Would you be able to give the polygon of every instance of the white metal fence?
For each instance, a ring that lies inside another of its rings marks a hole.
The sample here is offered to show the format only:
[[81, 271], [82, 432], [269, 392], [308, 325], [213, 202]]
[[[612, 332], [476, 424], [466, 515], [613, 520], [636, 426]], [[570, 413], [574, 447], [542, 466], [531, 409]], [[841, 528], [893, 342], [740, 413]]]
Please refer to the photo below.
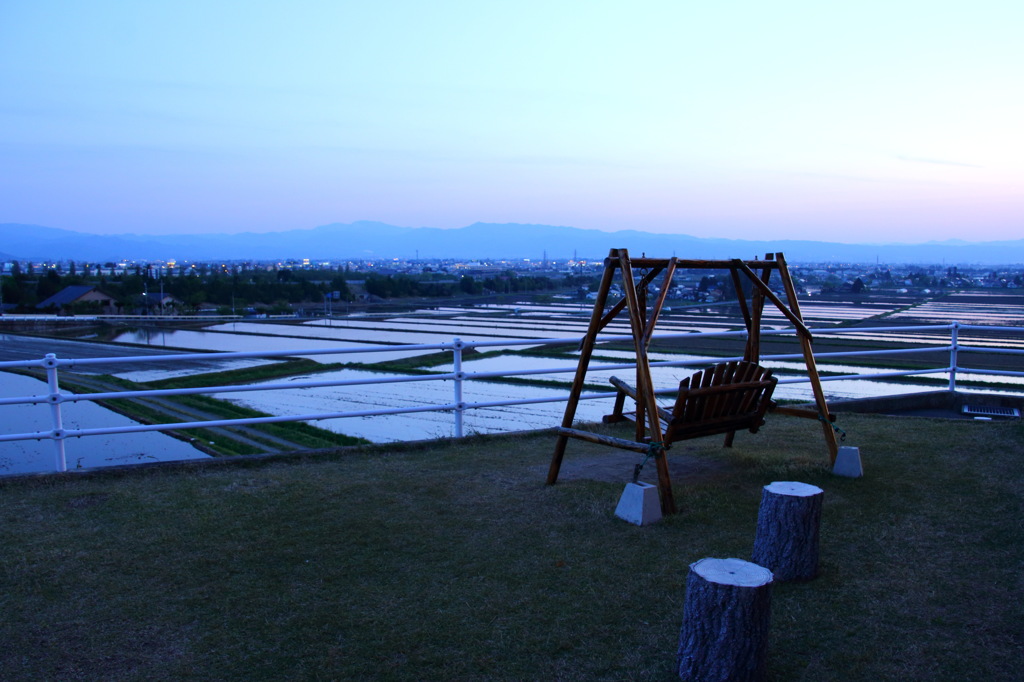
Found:
[[[67, 439], [101, 435], [246, 425], [443, 411], [452, 413], [455, 437], [463, 437], [463, 416], [467, 410], [566, 401], [569, 393], [558, 397], [481, 402], [465, 402], [462, 395], [465, 381], [574, 372], [577, 366], [490, 372], [464, 372], [463, 355], [466, 350], [493, 347], [579, 345], [580, 339], [534, 339], [467, 342], [456, 338], [449, 342], [437, 344], [380, 345], [306, 350], [200, 353], [98, 358], [57, 358], [53, 353], [37, 360], [0, 362], [0, 369], [45, 369], [49, 392], [41, 395], [0, 398], [0, 405], [49, 404], [53, 427], [45, 431], [0, 434], [0, 442], [49, 439], [55, 444], [54, 470], [67, 471], [64, 443]], [[65, 405], [89, 401], [345, 386], [451, 380], [454, 387], [450, 403], [358, 411], [322, 412], [310, 414], [75, 429], [64, 428], [62, 411]], [[60, 392], [59, 370], [92, 366], [146, 363], [179, 364], [184, 362], [325, 355], [352, 355], [381, 351], [399, 352], [450, 351], [453, 356], [453, 372], [350, 380], [270, 382], [254, 385], [231, 385], [188, 388], [73, 394]], [[915, 355], [942, 352], [949, 362], [941, 367], [821, 377], [822, 381], [841, 381], [847, 379], [877, 379], [929, 374], [948, 374], [948, 390], [956, 391], [958, 371], [982, 375], [1024, 377], [1024, 371], [972, 369], [961, 364], [962, 355], [971, 352], [1024, 355], [1024, 327], [968, 325], [957, 323], [892, 327], [811, 329], [815, 336], [894, 334], [888, 341], [903, 341], [908, 333], [940, 332], [941, 346], [918, 342], [909, 348], [816, 353], [815, 360]], [[1016, 340], [1019, 347], [999, 347], [978, 337], [965, 344], [960, 337], [963, 332], [992, 332]], [[654, 335], [653, 340], [747, 337], [746, 331]], [[707, 365], [707, 359], [652, 362], [651, 367], [679, 367]], [[589, 366], [590, 371], [635, 369], [635, 363], [595, 364]], [[763, 361], [803, 360], [802, 354], [761, 355]], [[615, 392], [592, 392], [581, 395], [582, 400], [614, 398]], [[632, 337], [619, 335], [601, 335], [598, 342], [631, 341]], [[793, 336], [793, 330], [763, 330], [761, 336]], [[805, 376], [780, 378], [779, 384], [808, 382]], [[670, 387], [661, 393], [675, 393]], [[718, 361], [742, 358], [722, 358]]]

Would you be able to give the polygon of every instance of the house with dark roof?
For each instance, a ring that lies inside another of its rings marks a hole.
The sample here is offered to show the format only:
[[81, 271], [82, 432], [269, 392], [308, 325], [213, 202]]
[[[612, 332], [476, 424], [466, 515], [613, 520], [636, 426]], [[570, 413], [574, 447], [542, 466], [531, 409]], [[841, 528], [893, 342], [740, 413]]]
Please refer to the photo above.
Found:
[[78, 312], [85, 313], [112, 314], [117, 311], [118, 303], [115, 298], [99, 290], [95, 285], [71, 285], [38, 304], [36, 309], [45, 310], [51, 310], [61, 313], [71, 313]]

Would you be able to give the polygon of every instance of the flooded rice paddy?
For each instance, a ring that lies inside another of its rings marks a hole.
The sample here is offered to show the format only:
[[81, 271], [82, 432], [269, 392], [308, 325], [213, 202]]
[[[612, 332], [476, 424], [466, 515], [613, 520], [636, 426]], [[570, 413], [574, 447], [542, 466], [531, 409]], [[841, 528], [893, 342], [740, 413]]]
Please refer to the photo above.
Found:
[[[485, 356], [466, 355], [462, 367], [470, 379], [463, 383], [462, 400], [467, 404], [565, 397], [576, 370], [575, 345], [546, 348], [530, 342], [545, 339], [578, 340], [587, 330], [592, 304], [518, 304], [469, 307], [438, 307], [397, 314], [296, 321], [241, 321], [215, 324], [201, 330], [144, 328], [119, 332], [111, 342], [164, 351], [304, 352], [338, 348], [365, 349], [369, 352], [307, 356], [320, 363], [353, 363], [345, 368], [274, 381], [346, 381], [403, 376], [371, 370], [372, 365], [435, 353], [431, 350], [406, 351], [372, 347], [402, 344], [432, 345], [451, 342], [455, 338], [487, 344]], [[978, 324], [1024, 325], [1024, 306], [998, 297], [973, 296], [907, 304], [905, 300], [863, 303], [813, 301], [801, 302], [803, 316], [818, 338], [868, 342], [949, 344], [948, 331], [836, 334], [827, 330], [834, 325], [888, 326], [894, 323], [945, 324], [953, 320]], [[278, 416], [416, 408], [429, 405], [451, 405], [456, 401], [455, 382], [448, 380], [337, 387], [255, 391], [218, 395], [222, 399]], [[377, 442], [452, 437], [455, 419], [451, 411], [353, 417], [318, 421], [316, 426]], [[185, 443], [155, 433], [91, 438], [86, 449], [69, 442], [69, 466], [206, 456]], [[565, 402], [471, 409], [464, 411], [464, 433], [491, 433], [552, 427], [561, 423]], [[911, 380], [827, 379], [830, 373], [869, 375], [879, 369], [820, 360], [826, 395], [831, 399], [904, 394], [935, 390], [938, 384]], [[658, 321], [659, 334], [730, 331], [742, 327], [736, 306], [691, 305], [668, 309]], [[633, 383], [634, 370], [600, 366], [633, 363], [633, 352], [598, 347], [586, 379], [592, 390], [612, 391], [607, 379], [614, 374]], [[668, 390], [701, 366], [718, 361], [710, 355], [654, 350], [651, 362], [697, 362], [696, 367], [654, 366], [652, 374], [655, 385]], [[787, 383], [805, 375], [802, 361], [764, 361], [780, 378], [777, 399], [808, 401], [813, 397], [808, 383]], [[0, 473], [12, 473], [13, 461], [44, 462], [52, 461], [53, 443], [33, 443], [32, 453], [19, 443], [0, 443]], [[139, 382], [214, 371], [213, 367], [154, 365], [113, 371], [117, 376]], [[88, 411], [104, 409], [84, 402], [66, 408], [67, 417], [84, 426], [110, 425], [112, 414]], [[529, 384], [472, 380], [475, 373], [508, 373], [553, 368], [558, 373], [528, 376]], [[576, 420], [594, 421], [611, 411], [611, 399], [581, 401]], [[961, 342], [1024, 348], [1022, 336], [994, 339], [962, 333]], [[781, 314], [768, 305], [764, 318], [765, 329], [790, 327]], [[268, 360], [236, 359], [216, 370], [258, 366]], [[27, 430], [20, 415], [1, 423], [6, 432]], [[604, 333], [629, 335], [628, 320], [618, 319]], [[453, 363], [437, 365], [424, 361], [421, 371], [452, 373]], [[41, 390], [3, 378], [7, 391]], [[41, 430], [48, 429], [48, 408], [39, 408]], [[1024, 385], [1021, 378], [1000, 377], [1003, 385]], [[936, 373], [928, 378], [946, 381], [946, 373]], [[960, 379], [983, 379], [960, 374]]]
[[[354, 386], [233, 393], [216, 396], [261, 411], [284, 415], [299, 415], [330, 412], [355, 412], [412, 408], [428, 405], [449, 405], [454, 403], [454, 382], [448, 380], [394, 384], [373, 384]], [[317, 426], [375, 442], [404, 441], [455, 436], [453, 412], [447, 411], [343, 418], [317, 421]], [[464, 412], [464, 434], [500, 433], [549, 427], [560, 424], [565, 408], [564, 402], [530, 404], [472, 409]], [[566, 389], [483, 382], [464, 382], [462, 401], [468, 403], [481, 403], [548, 398], [557, 401], [568, 393]], [[364, 379], [380, 380], [397, 376], [356, 370], [340, 370], [301, 377], [295, 379], [350, 381]], [[597, 421], [608, 412], [609, 401], [583, 401], [578, 412], [579, 419]]]
[[[163, 330], [137, 330], [120, 334], [113, 339], [113, 343], [131, 343], [166, 349], [172, 348], [187, 351], [233, 352], [252, 353], [271, 351], [310, 351], [375, 345], [340, 337], [334, 340], [301, 335], [301, 331], [296, 331], [296, 326], [286, 326], [291, 335], [270, 332], [265, 334], [243, 333], [227, 331]], [[343, 357], [336, 354], [320, 354], [304, 356], [297, 352], [296, 357], [305, 357], [323, 363], [354, 361], [361, 362], [382, 362], [408, 357], [410, 352], [373, 351], [357, 357], [350, 355]], [[431, 351], [420, 351], [425, 354]]]
[[[202, 332], [172, 333], [167, 343], [214, 350], [251, 350], [257, 347], [304, 349], [334, 345], [447, 343], [456, 337], [469, 342], [528, 341], [538, 339], [577, 339], [586, 332], [592, 310], [588, 304], [520, 304], [421, 310], [400, 315], [315, 320], [299, 324], [238, 322], [215, 325]], [[287, 415], [453, 404], [455, 399], [452, 381], [427, 381], [414, 383], [242, 393], [220, 396], [227, 400], [269, 413]], [[535, 351], [529, 357], [511, 352], [464, 358], [462, 368], [471, 378], [463, 384], [463, 401], [473, 403], [566, 395], [576, 370], [576, 359], [565, 354], [574, 349], [567, 345], [545, 355]], [[319, 426], [375, 441], [400, 440], [451, 436], [455, 420], [450, 412], [346, 418], [319, 422]], [[564, 403], [546, 403], [537, 405], [471, 409], [464, 414], [466, 432], [489, 433], [558, 425], [564, 410]], [[866, 375], [880, 371], [876, 368], [821, 361], [818, 369], [825, 375], [824, 390], [830, 399], [906, 394], [934, 390], [934, 383], [857, 379], [828, 381], [828, 374]], [[811, 302], [800, 305], [804, 316], [810, 326], [880, 320], [908, 311], [904, 302], [867, 304]], [[669, 310], [659, 319], [658, 333], [725, 331], [738, 329], [737, 311], [727, 306], [693, 306]], [[653, 367], [652, 376], [655, 384], [669, 389], [698, 368], [717, 360], [708, 356], [653, 351], [651, 362], [695, 362], [691, 367]], [[813, 399], [809, 383], [785, 383], [805, 375], [802, 361], [765, 361], [782, 381], [775, 394], [779, 399], [808, 401]], [[601, 365], [633, 362], [633, 352], [597, 349], [586, 382], [609, 392], [608, 377], [615, 375], [633, 381], [632, 369], [601, 369]], [[534, 385], [526, 386], [470, 380], [475, 373], [508, 373], [540, 369], [563, 371], [528, 377]], [[860, 334], [860, 340], [917, 341], [942, 345], [942, 332], [917, 334]], [[312, 356], [320, 362], [348, 361], [369, 364], [399, 356], [386, 350], [352, 357]], [[608, 400], [582, 401], [576, 418], [582, 420], [597, 419], [609, 411]], [[371, 376], [357, 369], [315, 374], [315, 380], [345, 380]], [[786, 326], [781, 314], [769, 307], [766, 311], [766, 328]], [[628, 319], [610, 323], [605, 333], [629, 335]], [[452, 373], [453, 363], [422, 367], [437, 373]], [[482, 350], [520, 350], [529, 346], [487, 347]], [[946, 373], [936, 373], [923, 377], [945, 381]], [[934, 311], [923, 303], [918, 319]], [[1011, 377], [1003, 383], [1021, 383]]]
[[[208, 456], [187, 443], [158, 432], [147, 432], [128, 435], [102, 435], [79, 439], [65, 439], [65, 456], [68, 469], [89, 468], [161, 461], [172, 461], [207, 458]], [[56, 467], [56, 445], [49, 439], [6, 442], [0, 443], [0, 475], [22, 474], [54, 471]], [[30, 405], [5, 405], [0, 408], [0, 432], [7, 434], [49, 431], [53, 428], [50, 405], [45, 404]], [[62, 409], [63, 425], [66, 429], [92, 428], [100, 426], [127, 426], [135, 423], [130, 419], [93, 403], [82, 402]], [[47, 395], [48, 387], [45, 383], [30, 377], [4, 373], [0, 388], [0, 397]]]

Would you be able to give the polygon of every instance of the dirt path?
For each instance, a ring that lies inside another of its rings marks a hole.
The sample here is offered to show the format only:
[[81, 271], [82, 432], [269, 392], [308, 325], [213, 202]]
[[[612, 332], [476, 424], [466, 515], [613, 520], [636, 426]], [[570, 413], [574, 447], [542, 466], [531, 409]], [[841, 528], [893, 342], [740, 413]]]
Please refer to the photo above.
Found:
[[[634, 467], [643, 461], [643, 455], [631, 452], [595, 446], [601, 448], [577, 453], [567, 452], [560, 468], [559, 481], [574, 480], [591, 480], [624, 484], [632, 480]], [[709, 479], [721, 474], [729, 468], [725, 461], [694, 457], [677, 445], [667, 454], [668, 460], [669, 472], [673, 482], [690, 482]], [[657, 472], [654, 460], [649, 460], [643, 468], [639, 480], [650, 483], [657, 483]], [[546, 475], [547, 467], [538, 468]]]

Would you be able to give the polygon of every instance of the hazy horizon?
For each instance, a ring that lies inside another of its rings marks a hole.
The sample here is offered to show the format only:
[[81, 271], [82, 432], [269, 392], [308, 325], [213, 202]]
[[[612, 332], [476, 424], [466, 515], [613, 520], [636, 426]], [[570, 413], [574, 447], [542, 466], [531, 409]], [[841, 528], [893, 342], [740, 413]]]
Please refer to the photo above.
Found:
[[[194, 234], [228, 236], [239, 236], [247, 234], [272, 234], [295, 231], [310, 231], [337, 226], [343, 227], [362, 223], [377, 224], [404, 229], [426, 229], [459, 230], [479, 224], [500, 226], [515, 225], [526, 227], [549, 227], [573, 229], [589, 229], [610, 234], [627, 231], [634, 231], [654, 235], [670, 234], [680, 236], [688, 236], [703, 239], [715, 239], [716, 237], [701, 237], [681, 232], [662, 233], [631, 228], [601, 230], [597, 228], [580, 228], [570, 225], [551, 225], [535, 223], [484, 223], [480, 221], [471, 224], [446, 227], [427, 225], [397, 225], [376, 220], [354, 220], [348, 223], [334, 222], [321, 225], [280, 228], [271, 227], [259, 230], [209, 231], [198, 233], [182, 232], [178, 233], [102, 232], [87, 232], [79, 230], [67, 230], [87, 235], [111, 237], [125, 236], [150, 237], [162, 237]], [[1019, 242], [1024, 240], [1024, 234], [1019, 236], [993, 240], [979, 240], [955, 238], [914, 241], [845, 241], [841, 238], [829, 239], [798, 238], [788, 239], [773, 239], [755, 236], [748, 239], [739, 237], [717, 237], [721, 239], [734, 239], [738, 241], [765, 241], [774, 242], [797, 241], [809, 241], [854, 246], [905, 246], [958, 243], [969, 245], [1008, 241]], [[41, 227], [66, 230], [47, 225], [36, 225], [21, 223], [0, 223], [0, 226], [7, 224], [20, 224], [32, 227]]]
[[0, 223], [26, 223], [93, 234], [224, 234], [276, 232], [367, 220], [408, 227], [460, 228], [479, 222], [557, 225], [610, 232], [624, 230], [748, 240], [806, 240], [858, 244], [1020, 240], [1024, 229], [1024, 92], [1017, 72], [1024, 61], [1023, 5], [1009, 0], [980, 0], [972, 4], [868, 1], [834, 6], [792, 0], [696, 5], [660, 0], [636, 4], [545, 2], [353, 3], [305, 0], [291, 2], [49, 3], [9, 0], [0, 6], [0, 151]]

